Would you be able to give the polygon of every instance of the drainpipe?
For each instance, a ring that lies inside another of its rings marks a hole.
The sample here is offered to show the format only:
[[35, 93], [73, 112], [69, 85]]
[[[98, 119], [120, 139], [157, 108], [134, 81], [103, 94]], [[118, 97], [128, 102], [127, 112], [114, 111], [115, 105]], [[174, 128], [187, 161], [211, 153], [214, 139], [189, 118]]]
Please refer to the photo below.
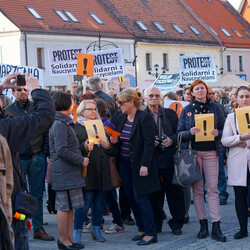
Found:
[[220, 71], [220, 73], [223, 77], [224, 70], [225, 70], [223, 66], [223, 53], [226, 49], [226, 47], [222, 47], [224, 48], [221, 48], [220, 53], [221, 66]]
[[28, 66], [28, 56], [27, 43], [27, 36], [26, 32], [24, 32], [25, 44], [25, 58], [26, 66]]
[[137, 43], [135, 39], [134, 42], [134, 59], [133, 66], [135, 66], [135, 72], [136, 86], [138, 86], [137, 81], [137, 64], [136, 57], [137, 59], [136, 52], [136, 43]]

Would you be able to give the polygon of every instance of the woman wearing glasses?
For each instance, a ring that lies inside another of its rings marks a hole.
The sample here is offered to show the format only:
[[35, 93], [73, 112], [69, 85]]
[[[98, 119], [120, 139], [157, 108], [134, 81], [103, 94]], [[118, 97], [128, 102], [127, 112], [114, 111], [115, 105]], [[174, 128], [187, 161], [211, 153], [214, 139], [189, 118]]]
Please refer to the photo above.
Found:
[[152, 116], [149, 114], [140, 110], [140, 99], [136, 91], [132, 89], [125, 89], [117, 97], [117, 102], [123, 114], [117, 127], [117, 131], [121, 133], [121, 135], [118, 140], [113, 140], [113, 143], [116, 143], [119, 150], [117, 164], [122, 180], [123, 185], [131, 206], [136, 222], [138, 229], [138, 234], [131, 239], [134, 241], [138, 241], [137, 245], [146, 245], [157, 242], [156, 228], [154, 220], [154, 215], [148, 196], [148, 194], [160, 189], [160, 187], [157, 173], [157, 169], [152, 167], [151, 164], [154, 148], [154, 133], [150, 133], [154, 130], [154, 122]]
[[[233, 185], [235, 196], [235, 206], [236, 212], [240, 226], [240, 230], [234, 235], [234, 239], [240, 239], [248, 236], [248, 208], [247, 203], [248, 191], [248, 187], [247, 187], [250, 183], [249, 167], [250, 165], [250, 132], [240, 134], [238, 121], [235, 113], [230, 113], [227, 117], [223, 131], [222, 140], [223, 145], [230, 148], [228, 156], [228, 184]], [[250, 89], [244, 86], [242, 86], [237, 89], [236, 96], [237, 103], [239, 108], [248, 107], [250, 106]]]
[[87, 213], [90, 207], [92, 208], [92, 225], [91, 234], [93, 239], [103, 243], [106, 239], [101, 235], [100, 230], [104, 208], [105, 207], [106, 191], [110, 191], [112, 189], [110, 172], [109, 161], [109, 157], [108, 153], [110, 153], [112, 148], [109, 141], [104, 141], [100, 140], [100, 144], [93, 144], [89, 143], [88, 138], [87, 132], [84, 123], [84, 121], [99, 119], [99, 117], [95, 101], [91, 100], [83, 100], [80, 104], [77, 110], [77, 123], [75, 123], [75, 130], [80, 144], [80, 148], [83, 156], [89, 156], [89, 164], [87, 170], [87, 175], [85, 179], [86, 183], [86, 187], [84, 189], [84, 207], [79, 209], [75, 210], [74, 221], [74, 232], [73, 234], [76, 241], [80, 243], [81, 242], [81, 238], [83, 223], [86, 219]]

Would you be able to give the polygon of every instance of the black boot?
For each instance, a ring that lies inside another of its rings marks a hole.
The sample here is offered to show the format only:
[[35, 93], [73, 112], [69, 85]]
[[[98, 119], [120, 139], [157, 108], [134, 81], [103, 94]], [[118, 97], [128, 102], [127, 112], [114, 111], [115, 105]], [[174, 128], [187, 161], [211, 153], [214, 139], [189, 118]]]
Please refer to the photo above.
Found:
[[222, 233], [220, 227], [220, 221], [216, 222], [213, 222], [212, 225], [212, 238], [218, 241], [225, 242], [226, 242], [227, 239], [226, 238]]
[[199, 239], [205, 238], [209, 235], [208, 228], [208, 223], [207, 219], [202, 219], [204, 220], [200, 220], [200, 230], [197, 236]]

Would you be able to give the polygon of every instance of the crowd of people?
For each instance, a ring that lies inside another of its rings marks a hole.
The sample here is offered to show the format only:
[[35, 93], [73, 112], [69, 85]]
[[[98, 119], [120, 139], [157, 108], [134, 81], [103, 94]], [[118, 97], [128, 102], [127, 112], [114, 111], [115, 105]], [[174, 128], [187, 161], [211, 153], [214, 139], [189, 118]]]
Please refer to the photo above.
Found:
[[[132, 225], [136, 224], [138, 231], [131, 240], [142, 246], [158, 242], [157, 234], [162, 232], [163, 221], [166, 217], [164, 210], [165, 196], [171, 216], [167, 223], [174, 235], [181, 235], [183, 225], [189, 223], [189, 205], [194, 204], [200, 228], [196, 235], [200, 240], [209, 236], [209, 229], [205, 206], [207, 199], [212, 225], [211, 237], [215, 240], [222, 242], [227, 240], [221, 229], [220, 205], [226, 205], [228, 197], [227, 182], [234, 187], [236, 214], [241, 228], [233, 237], [239, 239], [248, 236], [248, 219], [250, 212], [249, 168], [250, 164], [250, 132], [241, 134], [235, 112], [237, 108], [250, 107], [250, 88], [242, 86], [229, 91], [210, 89], [204, 81], [197, 79], [190, 85], [176, 91], [167, 93], [163, 96], [159, 88], [151, 86], [142, 92], [138, 89], [125, 89], [113, 97], [104, 92], [101, 79], [97, 77], [90, 78], [85, 92], [83, 85], [73, 84], [72, 93], [56, 92], [51, 93], [39, 88], [38, 80], [29, 74], [25, 76], [26, 86], [18, 86], [17, 73], [5, 77], [0, 84], [0, 91], [10, 88], [15, 99], [13, 103], [5, 102], [6, 97], [2, 94], [0, 101], [1, 112], [0, 127], [2, 153], [0, 171], [1, 188], [0, 209], [1, 224], [0, 229], [0, 249], [29, 249], [27, 227], [28, 217], [24, 209], [20, 212], [17, 207], [19, 193], [29, 194], [37, 200], [36, 213], [32, 216], [33, 238], [52, 242], [55, 238], [47, 234], [43, 227], [43, 199], [44, 189], [48, 190], [48, 209], [50, 213], [56, 213], [59, 237], [57, 243], [59, 249], [84, 249], [83, 231], [90, 232], [92, 239], [101, 242], [107, 241], [103, 234], [103, 215], [109, 211], [112, 215], [113, 223], [104, 233], [113, 234], [125, 231], [124, 224]], [[188, 187], [173, 184], [173, 180], [177, 138], [182, 133], [182, 150], [190, 146], [196, 151], [202, 179]], [[195, 135], [201, 130], [194, 125], [196, 114], [214, 114], [214, 128], [211, 132], [215, 141], [195, 141]], [[119, 137], [106, 132], [106, 139], [99, 139], [98, 134], [96, 143], [90, 142], [85, 121], [101, 120], [104, 125], [119, 133]], [[164, 100], [178, 100], [189, 102], [183, 109], [179, 117], [174, 110], [164, 107]], [[114, 168], [121, 181], [120, 185], [114, 184]], [[72, 114], [74, 105], [78, 105], [75, 118]], [[228, 168], [228, 178], [225, 172], [225, 163]], [[32, 202], [28, 198], [24, 206]], [[32, 101], [28, 98], [31, 93]]]

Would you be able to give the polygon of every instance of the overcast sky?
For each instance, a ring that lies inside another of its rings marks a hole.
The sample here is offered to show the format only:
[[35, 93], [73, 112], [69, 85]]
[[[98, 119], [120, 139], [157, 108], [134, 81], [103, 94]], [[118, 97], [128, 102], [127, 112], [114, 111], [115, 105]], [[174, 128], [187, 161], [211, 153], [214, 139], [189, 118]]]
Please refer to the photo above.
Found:
[[228, 2], [230, 2], [238, 11], [238, 8], [240, 4], [241, 0], [228, 0]]

